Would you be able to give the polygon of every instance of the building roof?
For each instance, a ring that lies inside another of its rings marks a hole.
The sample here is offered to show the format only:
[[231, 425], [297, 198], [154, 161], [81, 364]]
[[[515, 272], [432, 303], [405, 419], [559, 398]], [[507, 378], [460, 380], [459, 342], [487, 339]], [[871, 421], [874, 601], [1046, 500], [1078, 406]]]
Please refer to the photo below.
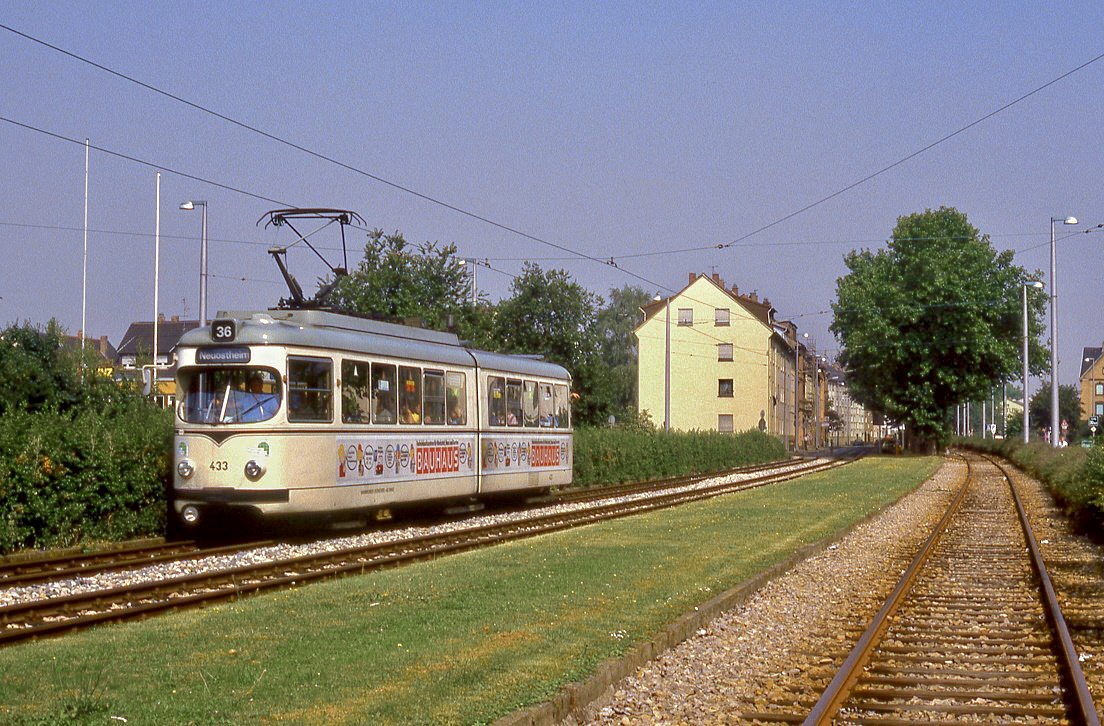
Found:
[[[101, 336], [97, 338], [89, 336], [84, 339], [84, 347], [95, 352], [107, 362], [114, 362], [117, 358], [117, 352], [115, 348], [108, 340], [107, 336]], [[79, 334], [75, 336], [63, 336], [63, 344], [68, 350], [79, 351], [82, 346], [82, 340]]]
[[[688, 285], [669, 299], [673, 299], [681, 295], [700, 278], [706, 278], [733, 300], [739, 304], [753, 316], [769, 327], [776, 322], [773, 318], [774, 309], [768, 298], [759, 299], [757, 290], [747, 295], [741, 294], [737, 286], [733, 285], [731, 289], [726, 288], [724, 281], [716, 272], [711, 276], [695, 273], [689, 273]], [[645, 322], [666, 307], [667, 299], [665, 298], [647, 304], [641, 308], [645, 315]]]
[[1098, 347], [1084, 347], [1083, 352], [1080, 373], [1079, 375], [1084, 375], [1087, 371], [1091, 369], [1104, 351], [1104, 348]]
[[[149, 354], [153, 347], [153, 337], [154, 321], [149, 321], [132, 322], [123, 337], [117, 351], [118, 357], [129, 356], [137, 356], [140, 351], [145, 354]], [[196, 320], [180, 320], [178, 316], [173, 316], [167, 320], [162, 317], [158, 322], [158, 355], [168, 356], [175, 347], [182, 336], [187, 331], [200, 326], [200, 322]]]

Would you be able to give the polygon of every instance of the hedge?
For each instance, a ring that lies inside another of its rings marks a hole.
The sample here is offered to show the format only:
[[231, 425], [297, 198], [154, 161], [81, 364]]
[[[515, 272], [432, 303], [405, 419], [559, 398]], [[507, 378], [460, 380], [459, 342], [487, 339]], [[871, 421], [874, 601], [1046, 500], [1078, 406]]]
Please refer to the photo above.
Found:
[[19, 549], [68, 547], [91, 541], [114, 540], [163, 534], [165, 523], [165, 490], [171, 458], [171, 413], [135, 399], [106, 409], [61, 413], [50, 411], [10, 411], [0, 418], [0, 553]]
[[578, 486], [609, 484], [719, 471], [739, 466], [781, 459], [785, 456], [785, 448], [779, 439], [754, 430], [735, 434], [712, 432], [667, 432], [636, 428], [580, 428], [575, 430], [574, 463], [574, 483]]
[[1045, 483], [1059, 504], [1082, 526], [1090, 530], [1099, 531], [1104, 521], [1104, 445], [1097, 445], [1089, 449], [1077, 447], [1055, 448], [1046, 443], [1037, 441], [1025, 444], [1021, 440], [965, 439], [957, 442], [960, 446], [1001, 455], [1027, 473]]

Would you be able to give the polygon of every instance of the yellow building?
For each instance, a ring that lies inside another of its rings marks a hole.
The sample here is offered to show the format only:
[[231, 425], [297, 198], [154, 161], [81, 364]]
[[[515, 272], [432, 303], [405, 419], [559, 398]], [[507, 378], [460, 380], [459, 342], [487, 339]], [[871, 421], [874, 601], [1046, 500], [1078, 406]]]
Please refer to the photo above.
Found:
[[805, 348], [796, 342], [796, 328], [790, 323], [777, 323], [769, 299], [760, 301], [757, 294], [741, 295], [736, 287], [728, 290], [718, 274], [711, 277], [691, 273], [686, 288], [667, 299], [660, 299], [643, 308], [644, 320], [634, 331], [638, 340], [638, 408], [649, 413], [658, 426], [667, 423], [672, 430], [740, 431], [757, 428], [785, 439], [791, 446], [794, 439], [795, 401], [805, 398], [804, 387], [813, 385], [794, 378], [795, 363], [805, 355]]
[[1097, 416], [1104, 422], [1104, 353], [1104, 349], [1097, 347], [1084, 347], [1081, 370], [1079, 378], [1080, 388], [1081, 420], [1087, 420], [1092, 416]]

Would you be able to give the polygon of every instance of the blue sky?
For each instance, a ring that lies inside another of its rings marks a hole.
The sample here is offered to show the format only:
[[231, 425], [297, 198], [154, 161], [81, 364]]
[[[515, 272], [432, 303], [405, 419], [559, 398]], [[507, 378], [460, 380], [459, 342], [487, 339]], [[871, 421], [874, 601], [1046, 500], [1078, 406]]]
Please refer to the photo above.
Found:
[[[210, 310], [266, 308], [286, 292], [265, 249], [291, 240], [254, 224], [275, 203], [352, 209], [373, 227], [402, 231], [409, 241], [456, 242], [461, 256], [490, 260], [477, 282], [494, 300], [505, 295], [525, 259], [566, 271], [598, 295], [628, 283], [663, 292], [682, 288], [690, 271], [716, 273], [743, 291], [756, 290], [832, 352], [829, 309], [847, 250], [882, 246], [899, 216], [944, 205], [956, 207], [1027, 269], [1048, 269], [1050, 216], [1076, 215], [1083, 224], [1060, 230], [1058, 268], [1062, 383], [1075, 381], [1082, 347], [1104, 341], [1104, 316], [1098, 315], [1104, 231], [1081, 233], [1103, 222], [1104, 59], [1096, 62], [940, 145], [807, 211], [776, 222], [913, 153], [1104, 53], [1104, 6], [1099, 3], [328, 3], [0, 2], [0, 23], [345, 164], [580, 254], [536, 242], [274, 142], [0, 29], [0, 117], [257, 195], [251, 196], [162, 172], [160, 310], [197, 317], [200, 213], [177, 211], [186, 198], [209, 201]], [[75, 334], [81, 323], [84, 179], [84, 148], [0, 120], [0, 322], [59, 320]], [[118, 343], [130, 321], [153, 316], [154, 168], [95, 151], [91, 153], [87, 328]], [[305, 284], [326, 272], [310, 252], [295, 252], [290, 265]]]

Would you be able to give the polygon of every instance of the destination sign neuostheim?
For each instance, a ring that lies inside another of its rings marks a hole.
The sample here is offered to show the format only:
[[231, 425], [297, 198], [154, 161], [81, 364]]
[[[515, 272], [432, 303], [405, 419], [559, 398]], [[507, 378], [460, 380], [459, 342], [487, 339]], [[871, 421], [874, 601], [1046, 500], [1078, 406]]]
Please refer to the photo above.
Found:
[[205, 347], [196, 349], [196, 363], [207, 364], [248, 363], [251, 359], [251, 352], [249, 348], [245, 347]]

